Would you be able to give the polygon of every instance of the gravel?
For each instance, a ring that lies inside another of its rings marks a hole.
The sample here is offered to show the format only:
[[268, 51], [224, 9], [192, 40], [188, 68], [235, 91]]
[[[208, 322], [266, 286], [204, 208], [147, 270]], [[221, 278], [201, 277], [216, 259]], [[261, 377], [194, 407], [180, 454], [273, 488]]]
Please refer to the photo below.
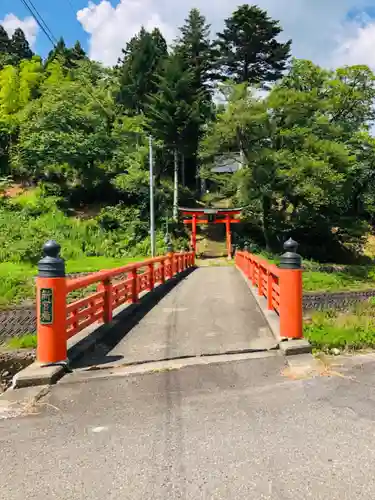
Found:
[[24, 368], [31, 364], [35, 358], [35, 350], [19, 350], [15, 351], [8, 351], [0, 352], [0, 393], [4, 392], [11, 384], [12, 379], [14, 375]]

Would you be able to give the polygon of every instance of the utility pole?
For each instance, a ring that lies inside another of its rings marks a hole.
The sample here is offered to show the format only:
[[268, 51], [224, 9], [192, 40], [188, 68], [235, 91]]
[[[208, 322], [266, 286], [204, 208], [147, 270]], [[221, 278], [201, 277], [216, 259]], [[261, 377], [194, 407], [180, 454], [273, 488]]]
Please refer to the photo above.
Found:
[[153, 162], [153, 146], [152, 137], [150, 134], [149, 139], [149, 175], [150, 197], [150, 227], [151, 249], [151, 257], [155, 257], [156, 252], [155, 235], [155, 221], [154, 198], [154, 185]]
[[183, 153], [181, 160], [181, 176], [182, 184], [184, 187], [186, 183], [185, 180], [185, 156]]
[[178, 219], [178, 157], [177, 148], [175, 148], [174, 151], [174, 183], [173, 204], [173, 218], [176, 222]]

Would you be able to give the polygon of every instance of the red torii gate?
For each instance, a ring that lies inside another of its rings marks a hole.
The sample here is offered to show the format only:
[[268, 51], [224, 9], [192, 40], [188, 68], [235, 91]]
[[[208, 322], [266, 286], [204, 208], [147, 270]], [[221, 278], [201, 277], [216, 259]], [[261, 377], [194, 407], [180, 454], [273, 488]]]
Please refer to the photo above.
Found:
[[190, 217], [183, 220], [183, 224], [187, 225], [191, 224], [192, 228], [191, 239], [191, 247], [196, 254], [196, 242], [197, 224], [225, 224], [226, 228], [226, 237], [228, 258], [232, 258], [231, 230], [230, 225], [233, 223], [238, 223], [241, 221], [233, 217], [237, 215], [241, 215], [242, 208], [234, 209], [206, 208], [197, 208], [193, 209], [187, 208], [178, 208], [184, 217]]

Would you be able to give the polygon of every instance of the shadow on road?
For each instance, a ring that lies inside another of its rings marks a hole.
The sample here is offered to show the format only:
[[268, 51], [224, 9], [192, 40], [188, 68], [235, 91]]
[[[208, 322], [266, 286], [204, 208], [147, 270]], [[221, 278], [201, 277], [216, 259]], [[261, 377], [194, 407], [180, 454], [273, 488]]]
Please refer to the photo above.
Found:
[[[73, 362], [71, 366], [74, 369], [95, 367], [101, 365], [107, 365], [114, 362], [123, 359], [123, 356], [108, 356], [109, 352], [116, 347], [116, 345], [124, 339], [127, 335], [178, 283], [186, 279], [196, 268], [190, 268], [178, 276], [159, 286], [142, 297], [137, 305], [130, 305], [113, 319], [109, 332], [99, 338], [95, 343], [93, 349], [87, 350], [83, 356]], [[98, 329], [90, 335], [98, 336]]]

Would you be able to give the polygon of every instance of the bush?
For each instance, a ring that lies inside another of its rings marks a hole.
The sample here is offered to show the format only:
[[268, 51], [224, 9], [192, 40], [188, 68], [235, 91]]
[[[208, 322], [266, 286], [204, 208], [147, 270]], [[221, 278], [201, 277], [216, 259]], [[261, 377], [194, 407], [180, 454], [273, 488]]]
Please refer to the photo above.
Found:
[[[147, 221], [141, 220], [140, 212], [137, 208], [120, 204], [116, 206], [104, 207], [96, 218], [85, 220], [67, 216], [59, 207], [60, 199], [56, 196], [44, 196], [44, 191], [38, 188], [25, 193], [13, 199], [4, 201], [0, 206], [0, 262], [30, 263], [34, 266], [41, 256], [43, 244], [49, 239], [55, 239], [62, 246], [62, 255], [66, 260], [93, 256], [119, 258], [150, 255], [150, 246], [149, 225]], [[162, 254], [165, 250], [164, 236], [160, 230], [157, 234], [157, 251]], [[177, 239], [178, 249], [187, 245], [186, 233], [179, 233]]]

